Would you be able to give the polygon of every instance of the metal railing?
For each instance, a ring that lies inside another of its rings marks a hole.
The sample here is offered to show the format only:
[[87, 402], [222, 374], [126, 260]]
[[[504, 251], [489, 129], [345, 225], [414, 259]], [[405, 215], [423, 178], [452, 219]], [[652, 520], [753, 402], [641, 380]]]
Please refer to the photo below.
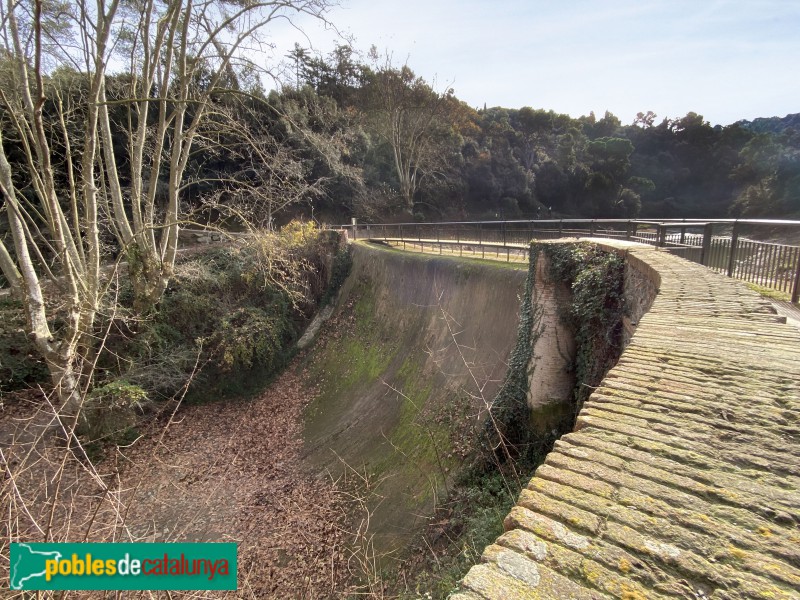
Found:
[[794, 304], [800, 296], [800, 245], [784, 243], [786, 239], [800, 241], [800, 221], [772, 220], [738, 220], [734, 219], [704, 220], [694, 219], [674, 220], [559, 219], [554, 220], [450, 222], [427, 223], [355, 224], [341, 226], [354, 239], [375, 239], [408, 243], [445, 245], [452, 248], [475, 245], [506, 249], [509, 256], [512, 249], [527, 245], [531, 240], [552, 239], [567, 237], [584, 238], [589, 237], [625, 240], [653, 245], [732, 277], [789, 295]]

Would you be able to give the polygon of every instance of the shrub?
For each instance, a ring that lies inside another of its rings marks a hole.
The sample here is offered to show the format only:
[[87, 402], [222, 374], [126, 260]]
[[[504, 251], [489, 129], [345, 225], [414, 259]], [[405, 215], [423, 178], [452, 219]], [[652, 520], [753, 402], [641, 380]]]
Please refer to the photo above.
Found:
[[48, 380], [48, 371], [46, 365], [36, 354], [35, 349], [23, 332], [19, 331], [0, 332], [0, 391], [8, 392], [24, 388]]
[[236, 310], [230, 315], [223, 318], [215, 341], [219, 356], [219, 365], [222, 371], [226, 372], [246, 370], [258, 366], [272, 372], [282, 365], [288, 340], [293, 337], [294, 331], [291, 323], [288, 319], [286, 307], [278, 304], [271, 307], [271, 312], [255, 307], [243, 307]]
[[622, 318], [624, 311], [624, 259], [614, 252], [607, 252], [594, 245], [588, 244], [562, 245], [543, 245], [550, 261], [550, 276], [557, 281], [562, 281], [571, 287], [573, 302], [562, 310], [561, 317], [574, 331], [576, 346], [575, 371], [577, 382], [574, 392], [576, 416], [591, 392], [599, 383], [605, 374], [616, 362], [622, 350]]
[[119, 379], [93, 389], [87, 397], [83, 405], [81, 422], [78, 428], [78, 433], [88, 443], [95, 444], [104, 442], [113, 443], [120, 443], [128, 440], [138, 421], [139, 415], [147, 408], [149, 401], [147, 394], [142, 388], [125, 380]]
[[[104, 444], [128, 442], [142, 414], [159, 401], [177, 397], [192, 377], [187, 398], [201, 401], [252, 392], [271, 378], [286, 362], [299, 329], [314, 312], [331, 279], [336, 289], [348, 275], [349, 255], [344, 251], [335, 256], [340, 240], [336, 233], [320, 231], [313, 223], [291, 223], [278, 233], [263, 233], [250, 236], [246, 241], [187, 255], [177, 263], [174, 276], [156, 309], [143, 316], [135, 312], [132, 285], [122, 276], [118, 285], [111, 281], [105, 307], [96, 320], [96, 334], [104, 343], [90, 350], [99, 350], [91, 390], [84, 402], [78, 432], [89, 451], [101, 451]], [[25, 321], [21, 304], [10, 298], [0, 298], [0, 393], [47, 381], [48, 371], [23, 332]], [[55, 330], [62, 326], [65, 315], [60, 314], [50, 325]]]
[[[256, 233], [240, 243], [191, 255], [178, 263], [174, 277], [156, 311], [145, 320], [121, 319], [107, 345], [109, 350], [102, 358], [101, 367], [107, 378], [122, 377], [146, 390], [153, 397], [172, 395], [181, 389], [199, 358], [204, 371], [192, 382], [192, 398], [219, 397], [251, 387], [243, 380], [243, 374], [264, 381], [284, 364], [298, 331], [315, 310], [327, 289], [341, 285], [349, 268], [349, 255], [342, 251], [331, 260], [338, 244], [338, 235], [321, 231], [312, 223], [292, 222], [277, 233]], [[330, 277], [333, 286], [326, 285]]]

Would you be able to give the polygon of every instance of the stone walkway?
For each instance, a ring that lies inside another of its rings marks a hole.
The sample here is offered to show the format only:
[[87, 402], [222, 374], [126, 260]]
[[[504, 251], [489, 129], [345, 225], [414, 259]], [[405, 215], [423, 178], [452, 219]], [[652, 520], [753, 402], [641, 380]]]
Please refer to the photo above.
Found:
[[470, 570], [453, 600], [620, 598], [626, 600], [670, 598], [725, 599], [800, 599], [800, 377], [800, 331], [781, 322], [769, 303], [737, 282], [652, 248], [631, 248], [627, 251], [654, 269], [661, 277], [660, 292], [615, 368], [611, 370], [580, 413], [575, 432], [563, 436], [540, 468], [505, 521], [506, 532], [484, 551], [483, 562]]
[[772, 300], [771, 303], [779, 315], [786, 317], [787, 323], [797, 328], [800, 328], [800, 307], [791, 303], [786, 301]]

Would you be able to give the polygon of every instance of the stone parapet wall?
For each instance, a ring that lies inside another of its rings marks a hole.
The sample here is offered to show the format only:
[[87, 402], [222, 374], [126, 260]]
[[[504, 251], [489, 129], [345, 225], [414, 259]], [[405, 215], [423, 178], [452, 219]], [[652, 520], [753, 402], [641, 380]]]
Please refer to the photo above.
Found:
[[601, 243], [600, 246], [611, 251], [626, 252], [626, 262], [624, 287], [625, 305], [625, 315], [623, 319], [623, 348], [628, 346], [637, 327], [642, 318], [650, 309], [655, 299], [661, 284], [661, 278], [657, 270], [634, 254], [630, 254], [625, 250], [617, 249]]
[[626, 279], [630, 318], [627, 349], [580, 411], [574, 432], [564, 435], [531, 480], [505, 521], [506, 532], [484, 551], [482, 564], [473, 566], [452, 598], [462, 600], [618, 598], [628, 600], [671, 598], [718, 599], [800, 599], [800, 384], [800, 333], [777, 316], [768, 302], [739, 283], [654, 248], [610, 245], [609, 250], [625, 252], [629, 275]]

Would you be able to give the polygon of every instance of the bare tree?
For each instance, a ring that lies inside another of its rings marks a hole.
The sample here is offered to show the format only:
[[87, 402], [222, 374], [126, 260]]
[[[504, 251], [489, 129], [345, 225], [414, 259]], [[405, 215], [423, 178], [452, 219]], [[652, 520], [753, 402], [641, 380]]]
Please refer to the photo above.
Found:
[[[198, 141], [206, 156], [225, 156], [226, 165], [235, 165], [235, 169], [222, 172], [214, 171], [211, 179], [198, 174], [197, 178], [189, 178], [186, 185], [213, 184], [217, 190], [202, 199], [203, 208], [212, 208], [223, 214], [236, 216], [239, 222], [249, 227], [272, 229], [278, 215], [296, 204], [310, 203], [325, 196], [333, 179], [338, 178], [356, 187], [362, 184], [361, 170], [343, 161], [353, 134], [347, 119], [341, 115], [335, 105], [322, 106], [317, 95], [310, 95], [298, 102], [284, 96], [277, 106], [266, 100], [247, 98], [248, 102], [238, 102], [232, 97], [230, 102], [215, 105]], [[263, 123], [265, 104], [275, 116], [275, 122]]]
[[[81, 359], [90, 355], [94, 325], [105, 294], [101, 229], [114, 235], [127, 265], [138, 311], [148, 311], [158, 302], [173, 272], [182, 217], [179, 200], [184, 172], [213, 95], [229, 84], [236, 70], [265, 43], [258, 34], [267, 23], [302, 13], [322, 18], [328, 0], [95, 0], [78, 0], [71, 4], [46, 4], [41, 0], [6, 0], [0, 11], [0, 41], [4, 60], [11, 64], [11, 81], [0, 90], [0, 100], [14, 140], [0, 138], [0, 188], [14, 248], [0, 240], [0, 267], [14, 294], [24, 302], [30, 336], [47, 363], [56, 390], [68, 415], [78, 414], [82, 389], [90, 384]], [[48, 87], [49, 69], [56, 65], [68, 65], [86, 80], [79, 113], [82, 123], [74, 122], [61, 97]], [[127, 84], [110, 95], [107, 89], [109, 63], [124, 61], [130, 76]], [[24, 155], [25, 174], [13, 173], [9, 153]], [[56, 107], [57, 123], [47, 123], [42, 110], [47, 102]], [[122, 123], [112, 120], [111, 109], [121, 105], [126, 118]], [[66, 184], [53, 165], [63, 159]], [[51, 325], [57, 313], [65, 323], [56, 330]], [[59, 134], [63, 148], [54, 149], [53, 131]], [[120, 134], [124, 137], [124, 155], [114, 143]]]
[[[171, 277], [177, 246], [180, 217], [180, 194], [182, 179], [196, 138], [210, 107], [212, 96], [226, 86], [235, 85], [235, 66], [250, 62], [245, 55], [261, 48], [260, 30], [269, 22], [298, 12], [321, 17], [328, 0], [277, 0], [258, 2], [174, 0], [164, 5], [155, 0], [146, 0], [134, 7], [133, 26], [128, 26], [130, 71], [133, 76], [129, 92], [132, 117], [127, 128], [130, 163], [130, 219], [125, 211], [121, 193], [112, 194], [113, 215], [120, 240], [129, 251], [131, 275], [139, 303], [143, 309], [157, 302]], [[121, 191], [114, 168], [118, 158], [113, 153], [112, 133], [106, 104], [102, 104], [103, 145], [107, 174], [113, 188]], [[166, 205], [160, 215], [157, 209], [161, 193]], [[161, 176], [166, 179], [166, 189], [162, 190]]]
[[[373, 131], [390, 146], [401, 195], [407, 209], [413, 211], [416, 194], [424, 178], [436, 170], [441, 157], [437, 150], [437, 141], [439, 122], [446, 112], [453, 93], [452, 88], [441, 94], [437, 92], [407, 66], [398, 69], [391, 66], [391, 61], [387, 59], [386, 64], [375, 73], [369, 85], [374, 116]], [[376, 56], [373, 48], [373, 61]]]

